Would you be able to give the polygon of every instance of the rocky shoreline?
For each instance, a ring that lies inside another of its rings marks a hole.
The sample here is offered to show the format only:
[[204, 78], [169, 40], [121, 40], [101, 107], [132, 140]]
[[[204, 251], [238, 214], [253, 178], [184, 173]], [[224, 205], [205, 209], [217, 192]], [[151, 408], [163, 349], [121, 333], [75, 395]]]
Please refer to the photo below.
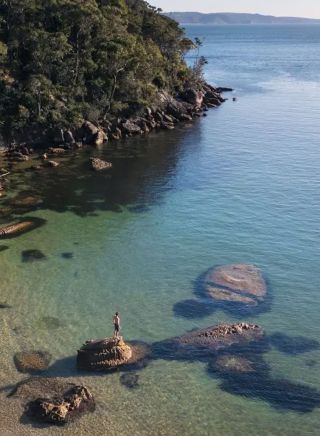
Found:
[[27, 160], [24, 156], [28, 156], [33, 148], [42, 148], [57, 147], [65, 149], [79, 148], [84, 144], [98, 146], [112, 140], [117, 140], [135, 135], [147, 134], [155, 129], [172, 130], [180, 122], [189, 122], [198, 117], [203, 116], [208, 109], [220, 106], [225, 100], [221, 93], [233, 90], [229, 88], [218, 88], [204, 83], [198, 89], [188, 88], [175, 97], [164, 91], [158, 94], [157, 105], [146, 107], [143, 115], [128, 118], [116, 117], [110, 118], [99, 123], [94, 123], [89, 120], [85, 120], [77, 127], [73, 126], [67, 129], [55, 128], [50, 127], [40, 132], [32, 130], [23, 133], [20, 138], [15, 138], [12, 144], [8, 144], [10, 154], [18, 160]]

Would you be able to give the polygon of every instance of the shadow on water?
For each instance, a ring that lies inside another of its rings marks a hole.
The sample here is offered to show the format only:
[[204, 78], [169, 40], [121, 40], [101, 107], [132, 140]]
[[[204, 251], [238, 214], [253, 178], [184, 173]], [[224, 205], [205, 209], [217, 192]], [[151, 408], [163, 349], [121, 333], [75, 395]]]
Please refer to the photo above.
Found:
[[[234, 395], [240, 395], [249, 398], [254, 398], [259, 399], [268, 403], [273, 407], [278, 409], [305, 413], [313, 411], [316, 407], [320, 407], [320, 392], [313, 388], [308, 386], [282, 379], [273, 378], [270, 373], [270, 367], [264, 359], [264, 354], [270, 350], [270, 339], [266, 337], [261, 341], [243, 345], [239, 344], [231, 346], [224, 350], [207, 352], [208, 350], [198, 349], [195, 347], [177, 347], [175, 340], [166, 340], [153, 344], [153, 358], [160, 359], [177, 361], [195, 361], [207, 363], [207, 371], [210, 376], [222, 380], [221, 384], [219, 385], [222, 390]], [[233, 365], [229, 366], [228, 361], [233, 362]]]
[[243, 317], [254, 316], [270, 311], [272, 303], [272, 288], [268, 279], [264, 277], [267, 287], [267, 294], [264, 300], [255, 305], [251, 305], [240, 302], [226, 301], [219, 301], [209, 297], [206, 292], [205, 285], [205, 279], [208, 273], [213, 268], [210, 268], [199, 276], [193, 283], [193, 292], [196, 298], [197, 299], [182, 300], [174, 305], [173, 310], [175, 316], [190, 319], [200, 319], [212, 315], [217, 310], [221, 310], [237, 318], [242, 319]]
[[286, 354], [293, 355], [297, 355], [309, 352], [320, 348], [320, 344], [317, 340], [308, 338], [307, 337], [299, 336], [291, 337], [285, 334], [278, 332], [270, 335], [270, 342], [277, 350]]
[[184, 300], [179, 302], [175, 304], [173, 309], [175, 316], [190, 319], [200, 319], [211, 315], [215, 312], [216, 308], [211, 302], [204, 301], [192, 299], [187, 299], [189, 300]]
[[[16, 204], [9, 199], [2, 201], [4, 206], [11, 209], [11, 216], [27, 213], [36, 210], [47, 209], [59, 212], [72, 212], [82, 217], [91, 215], [99, 211], [110, 211], [121, 213], [126, 208], [133, 213], [143, 213], [149, 210], [150, 206], [160, 201], [167, 190], [171, 189], [169, 181], [176, 175], [175, 168], [181, 156], [188, 151], [188, 147], [194, 147], [188, 142], [183, 141], [187, 131], [181, 126], [169, 134], [165, 132], [153, 133], [145, 137], [132, 137], [125, 141], [110, 143], [101, 149], [87, 148], [70, 153], [59, 159], [60, 163], [58, 168], [45, 168], [28, 173], [30, 189], [26, 190], [25, 184], [23, 194], [35, 197], [38, 201], [31, 205], [23, 202], [20, 191]], [[112, 162], [112, 168], [107, 171], [95, 172], [90, 169], [89, 161], [92, 156], [98, 157]], [[188, 136], [199, 135], [199, 125], [195, 122], [192, 131], [188, 131]]]
[[293, 383], [285, 379], [274, 379], [258, 373], [253, 375], [249, 374], [238, 374], [224, 379], [220, 386], [221, 389], [233, 395], [241, 395], [250, 398], [257, 398], [267, 402], [278, 409], [294, 411], [303, 413], [312, 412], [315, 408], [320, 406], [320, 394], [316, 389], [300, 384]]

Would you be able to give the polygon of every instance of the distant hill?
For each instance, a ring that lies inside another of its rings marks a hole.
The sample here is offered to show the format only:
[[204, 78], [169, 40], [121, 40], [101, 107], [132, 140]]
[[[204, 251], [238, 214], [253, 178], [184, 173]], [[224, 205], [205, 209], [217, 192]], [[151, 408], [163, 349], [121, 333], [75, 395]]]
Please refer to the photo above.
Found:
[[164, 14], [182, 24], [203, 24], [212, 25], [235, 24], [320, 24], [320, 19], [299, 18], [293, 17], [278, 17], [266, 15], [241, 13], [208, 13], [208, 14], [196, 12], [172, 12]]

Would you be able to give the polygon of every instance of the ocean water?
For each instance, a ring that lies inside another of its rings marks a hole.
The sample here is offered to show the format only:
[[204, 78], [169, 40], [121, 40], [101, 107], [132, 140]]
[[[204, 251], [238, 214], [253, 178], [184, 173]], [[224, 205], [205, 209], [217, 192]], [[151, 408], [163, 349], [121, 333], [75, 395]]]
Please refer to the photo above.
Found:
[[[17, 173], [9, 180], [12, 192], [28, 191], [39, 196], [44, 204], [25, 214], [47, 220], [45, 225], [18, 238], [0, 241], [10, 249], [0, 252], [0, 303], [10, 304], [12, 309], [0, 309], [0, 434], [7, 435], [179, 435], [317, 435], [320, 422], [320, 351], [319, 346], [320, 226], [320, 26], [187, 26], [188, 35], [203, 38], [201, 52], [209, 61], [205, 73], [209, 82], [235, 88], [226, 103], [190, 125], [182, 125], [172, 132], [161, 132], [106, 146], [101, 150], [81, 150], [76, 157], [63, 157], [59, 168], [41, 173]], [[208, 362], [195, 360], [182, 361], [159, 358], [138, 371], [139, 387], [130, 390], [120, 382], [120, 372], [98, 375], [79, 374], [75, 367], [76, 350], [88, 339], [108, 336], [112, 331], [111, 315], [117, 310], [121, 313], [124, 338], [155, 343], [194, 329], [222, 322], [243, 321], [257, 323], [265, 329], [271, 345], [261, 355], [269, 371], [243, 379], [232, 376], [222, 378], [208, 370]], [[64, 377], [84, 383], [95, 393], [97, 410], [65, 428], [37, 428], [23, 422], [20, 402], [7, 396], [13, 385], [29, 376], [16, 372], [13, 355], [21, 350], [47, 350], [53, 355], [52, 364], [45, 375]], [[197, 296], [197, 279], [212, 266], [230, 263], [254, 263], [261, 269], [268, 283], [269, 302], [259, 311], [227, 310]], [[88, 172], [87, 161], [92, 154], [112, 160], [113, 168], [109, 174]], [[39, 249], [47, 256], [45, 260], [30, 263], [22, 262], [22, 250]], [[3, 209], [9, 199], [3, 198], [0, 205]]]

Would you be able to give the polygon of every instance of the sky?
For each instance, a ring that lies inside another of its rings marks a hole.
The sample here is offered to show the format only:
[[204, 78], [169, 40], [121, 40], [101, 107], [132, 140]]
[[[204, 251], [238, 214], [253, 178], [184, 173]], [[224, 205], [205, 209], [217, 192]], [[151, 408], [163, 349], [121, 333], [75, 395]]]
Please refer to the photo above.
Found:
[[256, 13], [279, 16], [288, 16], [301, 17], [320, 18], [320, 0], [148, 0], [149, 3], [162, 9], [167, 12], [172, 11], [182, 11], [213, 12], [239, 12]]

